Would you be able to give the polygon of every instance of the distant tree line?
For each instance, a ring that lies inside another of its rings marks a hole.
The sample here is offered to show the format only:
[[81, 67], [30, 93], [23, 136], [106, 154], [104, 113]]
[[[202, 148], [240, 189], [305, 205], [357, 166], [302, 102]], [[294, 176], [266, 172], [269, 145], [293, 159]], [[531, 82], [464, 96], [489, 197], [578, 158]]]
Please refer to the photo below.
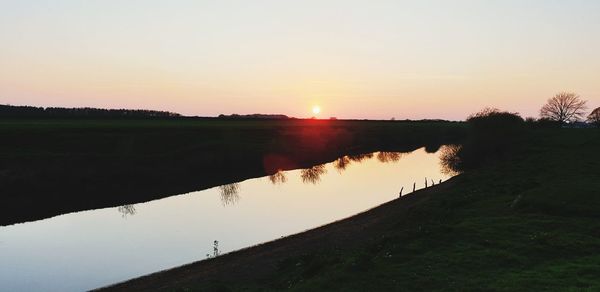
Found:
[[289, 119], [291, 118], [287, 116], [282, 114], [250, 114], [246, 115], [234, 114], [228, 115], [220, 114], [217, 118], [224, 119], [270, 119], [274, 120], [283, 119]]
[[22, 106], [0, 105], [0, 117], [5, 118], [89, 118], [161, 118], [180, 117], [181, 115], [176, 113], [165, 111], [143, 110], [119, 109], [104, 109], [84, 107], [84, 108], [39, 107], [27, 106]]

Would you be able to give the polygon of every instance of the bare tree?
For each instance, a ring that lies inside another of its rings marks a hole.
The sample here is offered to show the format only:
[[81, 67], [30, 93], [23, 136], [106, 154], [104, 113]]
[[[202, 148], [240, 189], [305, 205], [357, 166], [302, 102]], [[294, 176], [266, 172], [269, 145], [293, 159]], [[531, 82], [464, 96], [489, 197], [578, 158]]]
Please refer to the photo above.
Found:
[[567, 122], [575, 122], [583, 119], [586, 108], [586, 101], [582, 100], [576, 93], [568, 92], [561, 92], [548, 100], [546, 104], [542, 108], [540, 112], [541, 118], [548, 119], [564, 123]]
[[593, 110], [588, 117], [588, 122], [593, 123], [597, 125], [600, 125], [600, 107]]

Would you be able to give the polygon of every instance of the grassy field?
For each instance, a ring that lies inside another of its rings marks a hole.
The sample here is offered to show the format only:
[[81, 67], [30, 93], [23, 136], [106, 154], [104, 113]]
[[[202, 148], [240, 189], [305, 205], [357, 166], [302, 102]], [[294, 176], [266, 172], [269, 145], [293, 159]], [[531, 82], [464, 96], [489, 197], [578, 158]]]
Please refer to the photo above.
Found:
[[0, 215], [0, 225], [4, 225], [43, 218], [69, 212], [141, 202], [216, 186], [273, 173], [279, 169], [301, 168], [332, 160], [346, 154], [386, 150], [410, 151], [423, 146], [434, 152], [442, 144], [460, 141], [467, 135], [465, 123], [433, 122], [313, 120], [236, 120], [180, 118], [135, 120], [127, 119], [106, 119], [100, 120], [78, 119], [16, 120], [0, 119]]
[[262, 291], [269, 290], [316, 291], [326, 290], [353, 291], [600, 291], [600, 131], [596, 129], [537, 129], [529, 131], [525, 144], [508, 157], [462, 174], [443, 184], [399, 199], [354, 217], [294, 236], [132, 281], [111, 289], [115, 290], [214, 291]]

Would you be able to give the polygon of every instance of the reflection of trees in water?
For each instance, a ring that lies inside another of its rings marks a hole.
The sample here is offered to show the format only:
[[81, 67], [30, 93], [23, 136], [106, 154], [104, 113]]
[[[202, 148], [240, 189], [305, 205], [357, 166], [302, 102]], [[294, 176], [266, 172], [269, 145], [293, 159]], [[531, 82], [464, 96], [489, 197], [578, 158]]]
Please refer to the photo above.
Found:
[[453, 176], [461, 173], [460, 168], [461, 160], [459, 156], [459, 153], [463, 147], [459, 145], [446, 145], [441, 147], [440, 152], [440, 158], [441, 172], [447, 175]]
[[344, 171], [349, 165], [351, 162], [350, 158], [348, 156], [344, 156], [337, 159], [334, 163], [334, 167], [340, 172]]
[[239, 183], [233, 183], [231, 184], [224, 185], [218, 187], [223, 205], [232, 205], [239, 201], [239, 195], [240, 187]]
[[287, 181], [287, 177], [286, 177], [284, 172], [280, 170], [279, 170], [274, 174], [269, 176], [269, 180], [270, 180], [272, 184], [282, 184], [286, 182]]
[[377, 159], [381, 162], [385, 163], [390, 162], [395, 162], [399, 161], [404, 154], [405, 153], [395, 152], [379, 152], [377, 155]]
[[320, 181], [320, 176], [326, 173], [327, 172], [326, 168], [324, 164], [320, 165], [314, 166], [313, 167], [306, 169], [301, 170], [301, 177], [304, 183], [310, 183], [315, 184]]
[[362, 162], [362, 161], [367, 159], [371, 159], [374, 155], [373, 153], [368, 153], [370, 154], [363, 154], [353, 155], [349, 155], [348, 157], [351, 161], [358, 162]]
[[137, 212], [134, 205], [132, 204], [126, 204], [128, 205], [119, 206], [118, 208], [118, 212], [121, 213], [123, 218], [127, 217], [128, 216], [132, 216], [136, 214]]

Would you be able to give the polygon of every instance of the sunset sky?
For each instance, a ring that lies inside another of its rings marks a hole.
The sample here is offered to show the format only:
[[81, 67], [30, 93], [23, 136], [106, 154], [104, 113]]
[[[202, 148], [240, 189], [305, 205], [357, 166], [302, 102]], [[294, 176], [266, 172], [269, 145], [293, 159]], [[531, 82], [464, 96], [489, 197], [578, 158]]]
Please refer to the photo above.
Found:
[[424, 118], [464, 119], [468, 114], [486, 106], [519, 112], [525, 116], [537, 116], [539, 109], [548, 98], [560, 91], [575, 91], [589, 101], [590, 108], [600, 107], [600, 1], [509, 0], [487, 1], [415, 1], [353, 0], [189, 1], [60, 1], [0, 0], [0, 104], [79, 107], [136, 108], [167, 110], [189, 115], [211, 116], [221, 114], [280, 113], [298, 117], [310, 117], [314, 106], [320, 106], [322, 117], [387, 119]]

